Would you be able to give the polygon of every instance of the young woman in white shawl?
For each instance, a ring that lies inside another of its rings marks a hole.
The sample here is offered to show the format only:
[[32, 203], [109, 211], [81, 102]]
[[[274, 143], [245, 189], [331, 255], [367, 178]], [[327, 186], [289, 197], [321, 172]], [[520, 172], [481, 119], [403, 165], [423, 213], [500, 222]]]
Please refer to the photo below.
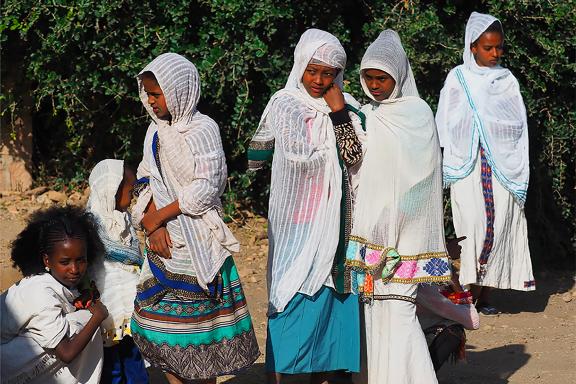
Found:
[[134, 171], [126, 167], [123, 160], [107, 159], [99, 162], [92, 170], [89, 177], [90, 195], [86, 209], [93, 214], [99, 223], [99, 234], [105, 247], [105, 252], [90, 267], [88, 271], [89, 278], [94, 280], [102, 301], [108, 309], [109, 315], [101, 325], [104, 346], [104, 363], [101, 382], [110, 383], [126, 381], [130, 383], [148, 382], [148, 377], [142, 356], [131, 338], [130, 325], [143, 258], [140, 251], [139, 242], [127, 211], [132, 199], [132, 191], [136, 178]]
[[503, 51], [504, 34], [500, 22], [493, 16], [472, 12], [466, 27], [463, 63], [450, 71], [441, 92], [436, 119], [440, 141], [443, 151], [443, 168], [444, 184], [450, 187], [453, 218], [456, 235], [468, 237], [462, 244], [460, 279], [461, 285], [471, 285], [480, 312], [487, 314], [497, 313], [497, 309], [487, 303], [488, 287], [529, 291], [535, 288], [527, 236], [527, 228], [524, 209], [529, 177], [528, 137], [526, 111], [516, 78], [509, 71], [498, 64]]
[[361, 121], [355, 113], [358, 103], [342, 91], [346, 54], [338, 39], [329, 33], [312, 28], [303, 34], [295, 49], [293, 67], [285, 87], [273, 95], [264, 112], [248, 153], [250, 169], [257, 169], [273, 155], [269, 208], [268, 229], [270, 245], [268, 263], [268, 285], [269, 299], [266, 367], [269, 383], [280, 383], [284, 374], [312, 373], [312, 383], [326, 382], [327, 372], [338, 370], [359, 371], [359, 318], [357, 297], [342, 294], [347, 291], [344, 275], [345, 246], [350, 225], [352, 187], [351, 180], [364, 154], [359, 136], [363, 136]]
[[346, 263], [352, 290], [360, 295], [363, 303], [362, 369], [355, 382], [372, 384], [433, 383], [437, 382], [424, 335], [416, 317], [415, 306], [418, 283], [446, 282], [450, 279], [450, 270], [444, 242], [441, 171], [441, 155], [432, 110], [419, 96], [410, 65], [397, 33], [386, 29], [367, 49], [361, 63], [361, 82], [364, 92], [373, 101], [360, 110], [366, 115], [367, 147], [361, 170], [355, 206], [352, 232], [348, 246]]
[[199, 74], [192, 63], [178, 54], [167, 53], [159, 56], [144, 68], [138, 77], [141, 101], [153, 120], [146, 133], [143, 158], [138, 169], [138, 177], [142, 184], [138, 187], [139, 197], [133, 211], [134, 221], [143, 227], [147, 235], [147, 259], [144, 264], [138, 288], [131, 327], [133, 336], [143, 355], [152, 365], [163, 369], [170, 383], [192, 382], [205, 383], [216, 383], [216, 377], [238, 371], [251, 365], [260, 354], [246, 301], [231, 253], [239, 251], [239, 244], [222, 220], [220, 197], [226, 185], [227, 169], [218, 126], [212, 119], [196, 110], [200, 94]]

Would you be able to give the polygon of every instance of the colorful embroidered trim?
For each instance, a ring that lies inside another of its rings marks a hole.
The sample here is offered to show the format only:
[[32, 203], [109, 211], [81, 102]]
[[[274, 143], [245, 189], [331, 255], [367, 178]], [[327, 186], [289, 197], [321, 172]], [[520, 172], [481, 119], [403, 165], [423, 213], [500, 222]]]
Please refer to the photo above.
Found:
[[208, 284], [207, 291], [200, 287], [195, 277], [171, 272], [166, 269], [159, 256], [147, 249], [146, 252], [148, 262], [153, 276], [138, 285], [136, 301], [141, 307], [146, 307], [154, 304], [168, 293], [172, 293], [176, 296], [185, 300], [204, 300], [208, 299], [215, 300], [220, 300], [222, 293], [222, 279], [220, 273], [215, 277], [214, 281]]
[[477, 274], [477, 278], [478, 282], [482, 282], [483, 278], [485, 277], [488, 260], [493, 246], [494, 236], [494, 223], [495, 215], [492, 182], [492, 170], [487, 160], [482, 146], [480, 146], [481, 176], [482, 187], [485, 205], [486, 219], [486, 234], [482, 250], [479, 259], [479, 268]]
[[[346, 256], [346, 273], [349, 277], [350, 291], [356, 294], [360, 294], [371, 299], [374, 295], [374, 279], [381, 279], [386, 282], [412, 284], [424, 282], [442, 282], [450, 280], [451, 272], [449, 261], [446, 252], [431, 252], [418, 255], [403, 256], [399, 254], [397, 250], [391, 247], [385, 247], [367, 242], [366, 240], [357, 236], [350, 236]], [[378, 273], [378, 278], [374, 275]]]
[[373, 295], [373, 299], [376, 300], [396, 300], [405, 301], [413, 303], [416, 303], [416, 299], [412, 297], [400, 295], [392, 294], [389, 294], [385, 295]]
[[535, 280], [531, 280], [529, 281], [525, 281], [524, 284], [524, 288], [527, 288], [536, 287], [536, 283]]

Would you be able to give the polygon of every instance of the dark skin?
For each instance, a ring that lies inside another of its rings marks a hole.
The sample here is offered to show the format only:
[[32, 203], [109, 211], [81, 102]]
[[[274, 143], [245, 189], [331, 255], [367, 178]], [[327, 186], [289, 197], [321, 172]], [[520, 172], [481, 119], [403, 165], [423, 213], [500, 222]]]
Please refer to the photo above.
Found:
[[314, 98], [318, 98], [323, 97], [333, 113], [342, 110], [345, 106], [345, 101], [341, 90], [334, 82], [335, 79], [339, 72], [339, 69], [327, 66], [316, 64], [308, 64], [301, 79], [303, 85], [309, 95]]
[[504, 40], [502, 35], [498, 32], [485, 32], [473, 43], [472, 43], [470, 48], [478, 65], [482, 67], [493, 67], [497, 65], [503, 54], [503, 46]]
[[158, 118], [162, 120], [171, 121], [172, 118], [167, 106], [165, 98], [163, 92], [155, 78], [151, 76], [142, 76], [141, 82], [148, 97], [147, 103], [152, 107], [153, 111]]
[[142, 221], [142, 225], [148, 234], [149, 248], [160, 256], [166, 258], [171, 258], [170, 248], [173, 246], [168, 232], [165, 226], [165, 222], [181, 213], [179, 208], [178, 201], [176, 201], [160, 210], [157, 210], [154, 201], [151, 201], [148, 207], [145, 215]]
[[125, 212], [130, 205], [132, 198], [132, 193], [134, 184], [136, 181], [136, 176], [132, 170], [125, 168], [124, 171], [123, 179], [119, 186], [118, 190], [116, 194], [116, 210], [121, 212]]
[[[69, 238], [56, 243], [50, 255], [46, 254], [43, 257], [44, 266], [50, 268], [50, 272], [55, 279], [68, 288], [75, 288], [85, 274], [87, 267], [86, 242], [82, 239]], [[99, 300], [92, 304], [88, 310], [92, 313], [92, 316], [82, 330], [72, 338], [64, 337], [58, 344], [55, 349], [56, 357], [67, 364], [73, 361], [84, 349], [91, 340], [93, 336], [99, 329], [100, 324], [108, 317], [108, 312], [106, 308]]]
[[365, 82], [372, 96], [377, 101], [382, 101], [388, 99], [394, 90], [396, 83], [394, 79], [387, 72], [377, 69], [368, 68], [362, 71], [362, 75]]

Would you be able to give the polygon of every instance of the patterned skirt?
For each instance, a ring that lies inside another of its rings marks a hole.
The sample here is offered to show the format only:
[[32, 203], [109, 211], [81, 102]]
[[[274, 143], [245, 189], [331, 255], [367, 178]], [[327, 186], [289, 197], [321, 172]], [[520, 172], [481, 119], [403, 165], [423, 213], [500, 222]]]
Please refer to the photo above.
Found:
[[[232, 256], [226, 260], [214, 282], [209, 285], [209, 292], [204, 292], [195, 282], [193, 277], [187, 276], [186, 281], [177, 281], [174, 275], [164, 270], [161, 260], [149, 254], [148, 262], [154, 276], [144, 281], [139, 285], [131, 327], [133, 337], [142, 354], [152, 365], [186, 380], [207, 379], [236, 372], [251, 365], [260, 354], [246, 301]], [[182, 289], [174, 289], [174, 284], [184, 287], [189, 294], [182, 297]]]

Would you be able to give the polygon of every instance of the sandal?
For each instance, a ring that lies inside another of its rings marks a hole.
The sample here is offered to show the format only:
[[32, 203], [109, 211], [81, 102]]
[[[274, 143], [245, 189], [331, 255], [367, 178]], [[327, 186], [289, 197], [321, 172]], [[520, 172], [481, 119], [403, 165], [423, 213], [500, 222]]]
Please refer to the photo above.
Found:
[[496, 308], [490, 305], [485, 304], [477, 307], [477, 311], [482, 314], [487, 316], [496, 315], [500, 313], [500, 311]]

